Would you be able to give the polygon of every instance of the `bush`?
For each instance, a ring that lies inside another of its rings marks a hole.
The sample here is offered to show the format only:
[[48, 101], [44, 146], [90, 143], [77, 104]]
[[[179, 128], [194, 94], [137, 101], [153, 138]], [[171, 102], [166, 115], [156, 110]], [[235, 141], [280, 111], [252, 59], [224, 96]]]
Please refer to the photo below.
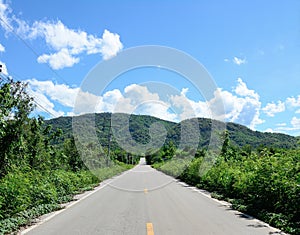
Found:
[[269, 223], [291, 234], [299, 234], [300, 224], [299, 220], [300, 212], [300, 150], [280, 150], [272, 152], [265, 148], [257, 154], [253, 152], [245, 156], [235, 148], [234, 151], [233, 157], [227, 158], [219, 156], [214, 166], [205, 174], [201, 175], [199, 169], [201, 168], [202, 158], [197, 158], [188, 164], [184, 160], [174, 159], [158, 164], [158, 169], [172, 176], [178, 176], [179, 170], [184, 170], [179, 178], [184, 181], [192, 185], [203, 188], [212, 192], [220, 198], [225, 198], [231, 202], [233, 208], [252, 215]]
[[29, 175], [25, 174], [21, 172], [14, 172], [6, 175], [5, 177], [1, 179], [0, 184], [0, 196], [1, 200], [0, 207], [0, 213], [1, 219], [6, 218], [21, 211], [29, 208], [31, 204], [31, 198], [30, 194], [31, 182]]

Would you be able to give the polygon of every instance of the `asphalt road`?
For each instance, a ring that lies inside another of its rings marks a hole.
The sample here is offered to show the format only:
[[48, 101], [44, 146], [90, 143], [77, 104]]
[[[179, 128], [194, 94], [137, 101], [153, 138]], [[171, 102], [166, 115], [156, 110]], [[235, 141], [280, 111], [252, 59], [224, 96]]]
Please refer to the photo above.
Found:
[[30, 229], [26, 234], [34, 235], [67, 234], [74, 235], [101, 234], [108, 235], [112, 234], [145, 235], [177, 235], [187, 235], [191, 234], [200, 235], [208, 235], [212, 234], [229, 235], [257, 234], [258, 235], [277, 234], [278, 232], [259, 221], [254, 219], [248, 218], [242, 214], [217, 201], [210, 198], [204, 194], [185, 185], [178, 182], [172, 178], [145, 165], [141, 161], [141, 164], [119, 176], [107, 181], [105, 185], [98, 189], [89, 196], [77, 202], [73, 205], [54, 216], [43, 223]]

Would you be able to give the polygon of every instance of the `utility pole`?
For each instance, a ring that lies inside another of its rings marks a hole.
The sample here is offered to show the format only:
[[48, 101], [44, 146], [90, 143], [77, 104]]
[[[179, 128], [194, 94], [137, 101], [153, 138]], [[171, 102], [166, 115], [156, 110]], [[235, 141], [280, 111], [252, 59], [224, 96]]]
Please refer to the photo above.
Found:
[[108, 166], [108, 163], [110, 156], [111, 140], [111, 133], [112, 135], [111, 131], [112, 125], [111, 126], [112, 122], [111, 124], [111, 119], [110, 117], [109, 123], [109, 127], [108, 142], [108, 150], [107, 163]]
[[[106, 126], [107, 127], [109, 128], [108, 135], [107, 153], [106, 164], [108, 166], [110, 158], [111, 147], [112, 137], [112, 123], [111, 116], [110, 116], [109, 120], [109, 124], [107, 126], [105, 122], [107, 119], [108, 121], [108, 119], [104, 117], [103, 120], [103, 125], [102, 127], [104, 131]], [[111, 115], [113, 114], [109, 114]]]

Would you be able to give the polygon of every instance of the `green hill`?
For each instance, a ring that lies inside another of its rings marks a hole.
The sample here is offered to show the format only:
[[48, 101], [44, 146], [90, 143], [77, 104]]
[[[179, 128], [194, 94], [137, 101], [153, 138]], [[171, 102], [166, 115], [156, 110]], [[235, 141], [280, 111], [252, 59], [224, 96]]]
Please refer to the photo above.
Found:
[[[300, 138], [278, 133], [266, 133], [252, 130], [242, 125], [231, 123], [226, 123], [226, 127], [232, 144], [241, 147], [247, 145], [249, 145], [255, 148], [263, 146], [277, 148], [296, 148], [298, 139]], [[122, 120], [129, 119], [129, 131], [133, 140], [141, 144], [145, 144], [150, 141], [149, 127], [155, 123], [161, 124], [167, 132], [167, 142], [171, 141], [178, 145], [180, 138], [181, 126], [183, 122], [177, 123], [163, 120], [155, 117], [144, 115], [138, 115], [118, 114], [113, 117]], [[110, 125], [111, 113], [98, 113], [96, 114], [88, 114], [81, 116], [82, 120], [95, 120], [96, 132], [102, 146], [107, 146], [110, 135]], [[72, 136], [72, 117], [61, 117], [53, 119], [46, 120], [45, 125], [51, 125], [53, 129], [61, 128], [63, 132], [61, 139], [63, 142], [63, 140]], [[200, 133], [199, 146], [202, 147], [206, 146], [209, 142], [211, 134], [211, 126], [212, 120], [204, 118], [198, 118], [199, 127]], [[112, 148], [116, 148], [118, 145], [112, 134], [111, 145]], [[126, 128], [122, 126], [118, 127], [113, 127], [117, 129]], [[118, 124], [114, 119], [113, 125]], [[213, 122], [217, 124], [222, 124], [217, 121]], [[124, 130], [124, 133], [129, 133]], [[155, 139], [158, 136], [154, 136]]]

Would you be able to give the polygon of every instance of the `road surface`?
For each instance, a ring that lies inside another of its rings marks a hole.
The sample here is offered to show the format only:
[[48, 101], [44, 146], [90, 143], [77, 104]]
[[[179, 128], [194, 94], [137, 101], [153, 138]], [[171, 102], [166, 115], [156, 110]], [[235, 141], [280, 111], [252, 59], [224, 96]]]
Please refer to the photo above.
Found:
[[242, 235], [246, 234], [253, 235], [265, 235], [278, 233], [272, 228], [255, 219], [248, 218], [242, 214], [217, 201], [210, 198], [204, 194], [185, 185], [178, 182], [172, 178], [146, 165], [142, 161], [139, 165], [117, 177], [108, 181], [105, 185], [89, 196], [77, 202], [73, 205], [59, 213], [43, 223], [27, 230], [26, 234], [31, 235], [41, 235], [60, 234], [81, 235], [98, 234], [109, 235], [114, 234], [118, 235], [122, 234], [131, 235], [191, 235], [211, 235], [215, 234], [219, 235]]

